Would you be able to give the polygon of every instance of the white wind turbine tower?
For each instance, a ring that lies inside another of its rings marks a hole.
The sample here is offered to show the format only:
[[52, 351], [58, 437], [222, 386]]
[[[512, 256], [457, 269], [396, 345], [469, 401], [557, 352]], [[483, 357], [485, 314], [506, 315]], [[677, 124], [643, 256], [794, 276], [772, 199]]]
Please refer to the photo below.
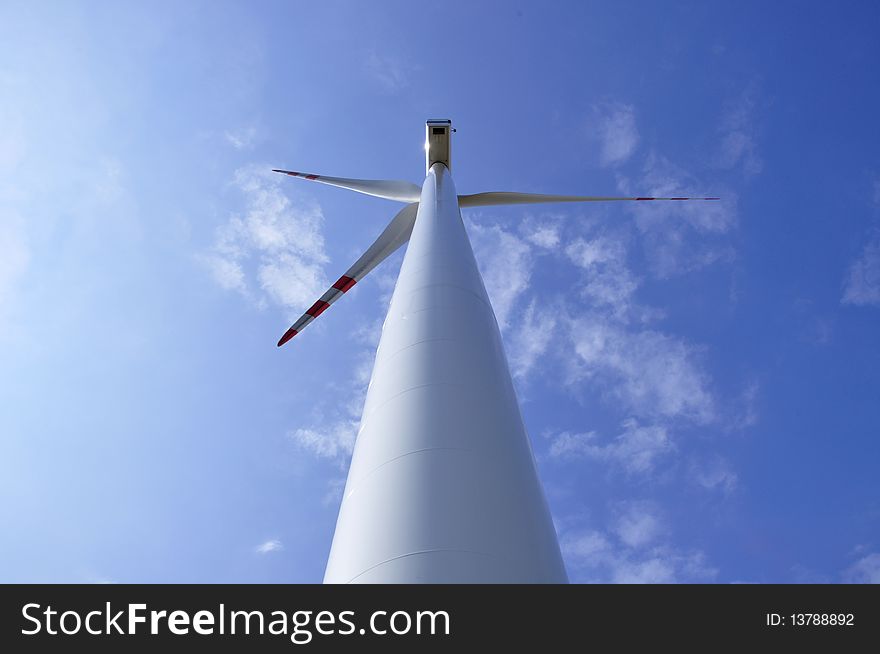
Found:
[[274, 171], [407, 204], [361, 257], [279, 340], [279, 347], [291, 339], [393, 252], [409, 241], [381, 335], [324, 579], [325, 583], [505, 583], [509, 582], [566, 583], [567, 579], [556, 536], [514, 390], [497, 324], [462, 221], [460, 207], [555, 202], [685, 200], [714, 198], [593, 197], [497, 192], [457, 195], [450, 171], [451, 120], [428, 120], [426, 144], [427, 175], [421, 187], [408, 182], [346, 179], [282, 170]]

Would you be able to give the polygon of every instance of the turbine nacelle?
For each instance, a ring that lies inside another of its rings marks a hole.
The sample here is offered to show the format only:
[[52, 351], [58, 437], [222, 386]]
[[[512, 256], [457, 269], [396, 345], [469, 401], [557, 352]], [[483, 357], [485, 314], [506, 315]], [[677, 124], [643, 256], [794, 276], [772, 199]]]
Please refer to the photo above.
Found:
[[451, 134], [454, 130], [451, 125], [451, 120], [447, 119], [430, 119], [426, 121], [426, 140], [425, 144], [426, 154], [426, 175], [434, 163], [441, 163], [451, 170]]

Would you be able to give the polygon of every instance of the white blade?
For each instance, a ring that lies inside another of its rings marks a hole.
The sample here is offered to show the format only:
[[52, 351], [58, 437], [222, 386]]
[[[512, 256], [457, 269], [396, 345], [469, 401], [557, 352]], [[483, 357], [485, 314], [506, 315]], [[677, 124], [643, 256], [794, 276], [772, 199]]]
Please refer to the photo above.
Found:
[[418, 202], [408, 205], [398, 213], [367, 251], [291, 326], [278, 342], [279, 348], [303, 329], [328, 308], [334, 302], [368, 274], [368, 273], [410, 239], [417, 212]]
[[510, 192], [487, 192], [482, 193], [458, 196], [460, 207], [466, 207], [544, 203], [559, 202], [591, 202], [614, 201], [642, 201], [665, 200], [675, 201], [692, 200], [720, 200], [716, 197], [706, 197], [702, 198], [684, 197], [620, 197], [598, 196], [577, 196], [538, 194]]
[[377, 197], [403, 202], [419, 202], [421, 191], [420, 187], [410, 182], [395, 180], [364, 180], [333, 177], [278, 169], [272, 169], [276, 172], [358, 192]]

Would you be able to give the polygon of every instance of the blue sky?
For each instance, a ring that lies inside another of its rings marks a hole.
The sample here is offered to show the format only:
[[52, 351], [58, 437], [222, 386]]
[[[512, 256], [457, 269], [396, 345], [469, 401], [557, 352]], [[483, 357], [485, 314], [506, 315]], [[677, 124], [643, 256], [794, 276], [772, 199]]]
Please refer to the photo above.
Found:
[[402, 253], [387, 261], [296, 340], [278, 351], [278, 337], [362, 252], [398, 209], [396, 204], [267, 173], [273, 166], [348, 177], [423, 180], [423, 120], [445, 116], [454, 120], [453, 170], [460, 193], [500, 190], [587, 194], [702, 194], [723, 196], [719, 204], [681, 206], [536, 206], [467, 210], [465, 218], [494, 306], [572, 581], [880, 582], [880, 168], [877, 121], [880, 110], [880, 12], [875, 3], [544, 3], [233, 3], [107, 3], [3, 3], [0, 24], [0, 581], [320, 582], [375, 346]]

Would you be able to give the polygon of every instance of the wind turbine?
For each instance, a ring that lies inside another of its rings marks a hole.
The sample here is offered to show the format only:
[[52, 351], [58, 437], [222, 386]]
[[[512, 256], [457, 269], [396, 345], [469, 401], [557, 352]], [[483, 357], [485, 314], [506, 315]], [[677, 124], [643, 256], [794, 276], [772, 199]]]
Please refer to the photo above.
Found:
[[279, 173], [406, 203], [372, 245], [280, 338], [279, 347], [293, 338], [403, 244], [409, 242], [382, 331], [323, 582], [327, 583], [566, 583], [567, 578], [556, 535], [521, 416], [497, 324], [461, 216], [461, 207], [557, 202], [718, 200], [714, 198], [598, 197], [499, 192], [457, 195], [450, 170], [451, 120], [426, 121], [426, 177], [421, 187], [406, 181], [348, 179], [276, 169]]

